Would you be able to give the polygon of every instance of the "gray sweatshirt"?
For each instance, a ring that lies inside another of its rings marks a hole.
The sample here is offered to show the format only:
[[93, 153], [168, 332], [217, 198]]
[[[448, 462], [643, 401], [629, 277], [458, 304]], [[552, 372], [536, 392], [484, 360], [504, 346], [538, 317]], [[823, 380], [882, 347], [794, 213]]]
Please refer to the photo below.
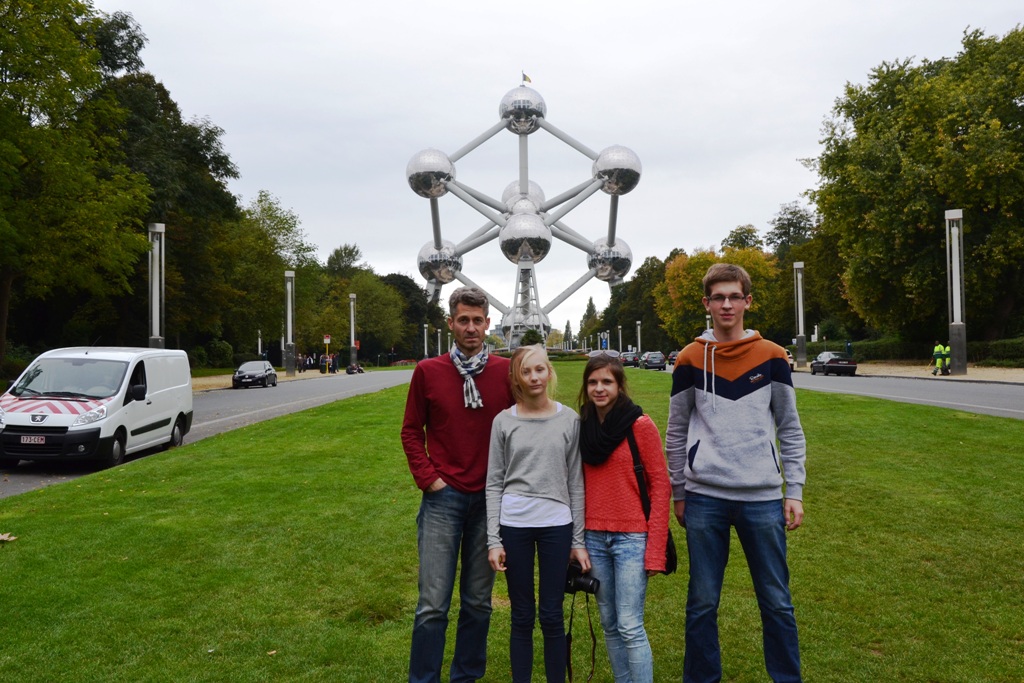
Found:
[[486, 489], [488, 548], [502, 547], [499, 529], [502, 495], [507, 492], [527, 497], [545, 498], [562, 503], [570, 508], [573, 521], [572, 548], [584, 548], [584, 482], [578, 442], [578, 414], [565, 406], [549, 417], [522, 417], [513, 415], [510, 408], [498, 414], [492, 423]]

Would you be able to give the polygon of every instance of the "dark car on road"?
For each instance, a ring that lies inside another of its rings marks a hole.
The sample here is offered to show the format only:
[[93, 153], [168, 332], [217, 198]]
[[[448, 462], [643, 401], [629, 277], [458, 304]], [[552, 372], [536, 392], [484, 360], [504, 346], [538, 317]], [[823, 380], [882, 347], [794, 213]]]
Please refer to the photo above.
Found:
[[275, 368], [268, 361], [251, 361], [241, 364], [232, 377], [232, 389], [253, 386], [277, 386], [278, 380]]
[[845, 353], [825, 351], [819, 354], [810, 364], [811, 374], [814, 375], [820, 372], [827, 376], [830, 374], [846, 374], [851, 376], [855, 375], [857, 368], [857, 362], [853, 357]]
[[627, 352], [629, 351], [621, 353], [620, 358], [623, 366], [628, 366], [637, 367], [639, 358], [635, 352]]
[[641, 356], [640, 367], [647, 369], [653, 369], [664, 370], [666, 367], [666, 357], [661, 351], [650, 351], [645, 353]]
[[673, 350], [668, 354], [667, 358], [667, 362], [669, 366], [674, 366], [678, 356], [680, 352], [679, 350]]

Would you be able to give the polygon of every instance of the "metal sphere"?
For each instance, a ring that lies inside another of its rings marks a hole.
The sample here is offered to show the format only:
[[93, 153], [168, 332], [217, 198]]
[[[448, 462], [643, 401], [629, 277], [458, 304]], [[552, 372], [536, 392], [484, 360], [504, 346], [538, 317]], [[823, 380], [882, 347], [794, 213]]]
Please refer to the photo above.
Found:
[[[531, 180], [528, 183], [528, 189], [526, 196], [538, 207], [544, 203], [545, 199], [545, 194], [538, 184]], [[502, 194], [502, 202], [508, 206], [511, 200], [522, 195], [519, 182], [520, 181], [516, 180], [509, 184], [504, 190]]]
[[519, 134], [529, 134], [538, 129], [536, 119], [546, 117], [546, 104], [540, 94], [531, 88], [524, 86], [520, 86], [508, 92], [503, 98], [499, 106], [499, 117], [507, 120], [507, 127], [511, 132]]
[[642, 169], [639, 157], [631, 150], [622, 146], [615, 145], [602, 150], [593, 164], [592, 170], [593, 178], [605, 180], [602, 190], [606, 193], [612, 195], [623, 195], [635, 188], [639, 181]]
[[622, 239], [616, 239], [614, 246], [609, 246], [607, 238], [600, 238], [594, 242], [594, 253], [587, 257], [587, 268], [597, 268], [596, 278], [605, 282], [614, 282], [622, 280], [629, 271], [632, 263], [632, 253], [630, 248]]
[[518, 195], [506, 203], [507, 209], [507, 213], [511, 215], [525, 213], [539, 214], [539, 207], [529, 198]]
[[440, 249], [435, 248], [433, 241], [428, 242], [420, 249], [417, 260], [420, 274], [428, 281], [435, 281], [441, 284], [451, 283], [462, 269], [463, 263], [462, 257], [455, 254], [455, 245], [450, 241], [442, 240], [442, 245]]
[[504, 227], [499, 231], [499, 243], [503, 254], [513, 263], [519, 263], [522, 259], [531, 260], [535, 263], [540, 262], [549, 252], [552, 240], [551, 230], [537, 214], [520, 213], [511, 215]]
[[420, 196], [426, 198], [439, 198], [448, 192], [445, 182], [455, 180], [455, 167], [447, 155], [439, 150], [435, 149], [426, 149], [414, 155], [407, 165], [406, 173], [410, 187]]

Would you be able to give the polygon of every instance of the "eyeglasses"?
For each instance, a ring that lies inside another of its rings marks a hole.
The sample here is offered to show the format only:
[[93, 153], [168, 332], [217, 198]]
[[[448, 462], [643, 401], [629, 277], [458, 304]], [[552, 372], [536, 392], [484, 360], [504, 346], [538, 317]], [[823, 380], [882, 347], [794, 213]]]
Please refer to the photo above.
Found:
[[597, 357], [603, 355], [607, 356], [611, 358], [617, 358], [620, 356], [620, 352], [616, 350], [599, 350], [593, 350], [588, 353], [588, 357]]
[[716, 294], [708, 298], [710, 302], [719, 305], [723, 304], [726, 300], [734, 304], [738, 304], [743, 303], [747, 299], [747, 295], [735, 294], [736, 293], [728, 295]]

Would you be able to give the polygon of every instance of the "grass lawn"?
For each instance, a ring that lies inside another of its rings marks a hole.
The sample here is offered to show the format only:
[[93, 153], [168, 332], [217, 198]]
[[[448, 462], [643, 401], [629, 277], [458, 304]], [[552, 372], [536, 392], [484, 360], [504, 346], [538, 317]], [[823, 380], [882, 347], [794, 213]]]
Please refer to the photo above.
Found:
[[[0, 545], [0, 679], [7, 681], [403, 681], [416, 592], [415, 517], [419, 499], [398, 440], [406, 388], [397, 387], [238, 430], [63, 484], [0, 500], [0, 531], [18, 538]], [[790, 537], [790, 563], [806, 680], [844, 683], [1024, 681], [1024, 459], [1024, 425], [1020, 421], [855, 397], [802, 391], [798, 397], [809, 445], [806, 525]], [[735, 543], [720, 614], [725, 681], [764, 681], [759, 618], [741, 550]], [[686, 566], [684, 536], [679, 529], [680, 573], [651, 580], [647, 612], [658, 681], [678, 681], [681, 675]], [[508, 605], [503, 578], [496, 580], [488, 681], [508, 681]], [[628, 369], [633, 395], [664, 431], [667, 416], [668, 374]], [[589, 671], [589, 635], [577, 605], [574, 652], [577, 681]], [[584, 364], [559, 363], [561, 401], [572, 404]], [[603, 646], [599, 641], [597, 681], [610, 681]], [[536, 679], [542, 678], [538, 640]]]

